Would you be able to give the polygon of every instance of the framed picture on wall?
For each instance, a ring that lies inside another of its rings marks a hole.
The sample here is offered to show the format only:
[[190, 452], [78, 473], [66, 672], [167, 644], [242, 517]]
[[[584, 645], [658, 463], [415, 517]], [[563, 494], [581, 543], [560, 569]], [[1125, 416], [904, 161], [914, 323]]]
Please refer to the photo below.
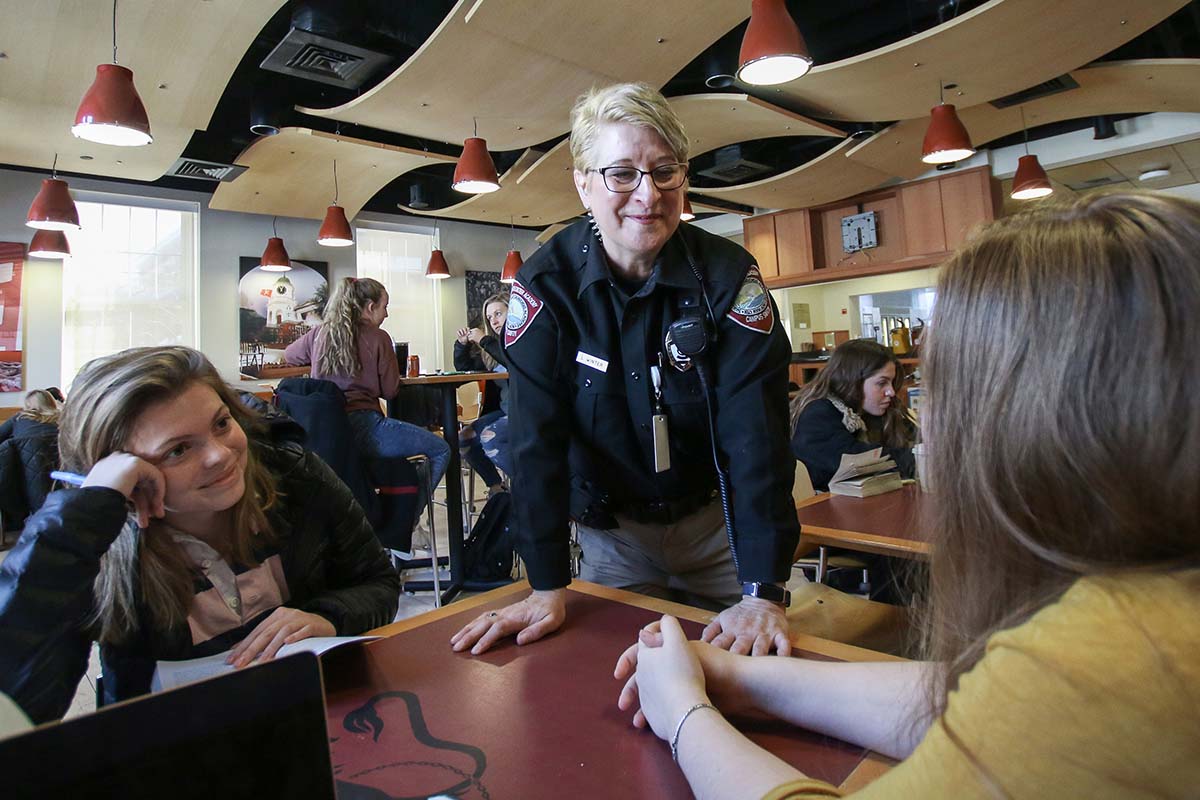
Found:
[[26, 249], [24, 244], [11, 242], [0, 242], [0, 391], [11, 392], [21, 391], [25, 388], [24, 373], [23, 348], [22, 281]]
[[465, 274], [466, 280], [466, 318], [468, 327], [482, 328], [483, 324], [481, 308], [485, 300], [495, 293], [508, 291], [508, 287], [499, 281], [500, 273], [493, 271], [479, 271], [467, 270]]
[[240, 257], [239, 304], [239, 351], [240, 371], [246, 375], [261, 375], [264, 369], [283, 364], [283, 354], [286, 347], [320, 322], [328, 296], [328, 263], [323, 261], [293, 260], [289, 271], [268, 271], [260, 267], [260, 257]]

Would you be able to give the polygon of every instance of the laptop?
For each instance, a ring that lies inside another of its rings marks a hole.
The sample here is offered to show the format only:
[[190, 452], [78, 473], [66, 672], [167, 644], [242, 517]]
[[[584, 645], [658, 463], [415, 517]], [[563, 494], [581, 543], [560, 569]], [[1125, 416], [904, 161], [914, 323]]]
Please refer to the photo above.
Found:
[[5, 798], [121, 798], [125, 800], [180, 798], [201, 800], [278, 797], [334, 800], [335, 790], [328, 740], [320, 663], [313, 653], [301, 653], [168, 691], [104, 707], [93, 714], [38, 728], [0, 742], [0, 775], [5, 775]]

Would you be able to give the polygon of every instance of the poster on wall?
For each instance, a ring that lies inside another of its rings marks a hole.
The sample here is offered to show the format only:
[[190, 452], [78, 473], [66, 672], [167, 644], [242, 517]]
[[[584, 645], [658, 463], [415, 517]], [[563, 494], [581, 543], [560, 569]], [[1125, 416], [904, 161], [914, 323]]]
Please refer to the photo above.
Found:
[[269, 271], [259, 267], [261, 257], [241, 257], [239, 288], [240, 347], [239, 360], [241, 373], [250, 376], [265, 376], [264, 371], [283, 365], [285, 347], [319, 324], [328, 295], [328, 263], [323, 261], [292, 260], [290, 271]]
[[467, 270], [465, 274], [466, 282], [466, 318], [468, 327], [474, 327], [481, 328], [483, 323], [481, 308], [484, 301], [495, 293], [508, 291], [508, 287], [499, 281], [500, 273], [493, 271], [479, 271]]
[[0, 392], [18, 392], [25, 388], [23, 362], [22, 277], [25, 257], [25, 247], [22, 243], [0, 242]]

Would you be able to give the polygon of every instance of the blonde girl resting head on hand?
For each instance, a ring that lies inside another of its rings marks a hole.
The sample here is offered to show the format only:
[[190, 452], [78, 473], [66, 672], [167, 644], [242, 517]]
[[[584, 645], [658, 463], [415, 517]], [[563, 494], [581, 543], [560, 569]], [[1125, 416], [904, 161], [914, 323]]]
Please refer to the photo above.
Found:
[[281, 645], [309, 637], [359, 633], [391, 621], [398, 603], [399, 580], [351, 493], [321, 461], [297, 446], [272, 444], [259, 419], [239, 402], [202, 353], [182, 347], [132, 349], [87, 363], [76, 377], [59, 425], [62, 467], [85, 476], [82, 487], [55, 491], [29, 520], [16, 546], [0, 566], [0, 687], [38, 723], [64, 714], [86, 669], [92, 641], [99, 641], [106, 703], [147, 693], [156, 661], [188, 659], [229, 651], [228, 662], [238, 666], [272, 658]]

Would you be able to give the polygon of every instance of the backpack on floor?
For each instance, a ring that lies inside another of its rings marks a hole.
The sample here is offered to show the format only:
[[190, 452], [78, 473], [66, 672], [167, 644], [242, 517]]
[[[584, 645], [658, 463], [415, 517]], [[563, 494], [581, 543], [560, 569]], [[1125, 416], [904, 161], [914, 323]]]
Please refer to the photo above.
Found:
[[499, 492], [488, 499], [465, 543], [465, 575], [467, 580], [477, 582], [499, 582], [511, 580], [513, 561], [514, 537], [510, 528], [512, 497], [510, 492]]

